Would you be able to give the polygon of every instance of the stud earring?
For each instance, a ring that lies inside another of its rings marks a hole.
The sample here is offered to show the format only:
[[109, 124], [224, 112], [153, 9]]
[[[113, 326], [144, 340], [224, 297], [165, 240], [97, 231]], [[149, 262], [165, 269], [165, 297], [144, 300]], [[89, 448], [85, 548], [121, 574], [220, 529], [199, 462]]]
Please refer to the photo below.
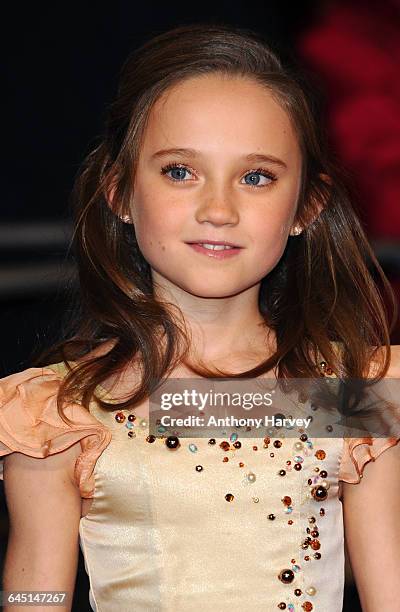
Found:
[[124, 214], [121, 218], [124, 223], [132, 223], [131, 217], [127, 214], [125, 216]]
[[299, 235], [302, 231], [300, 227], [296, 226], [293, 230], [293, 234], [295, 235]]

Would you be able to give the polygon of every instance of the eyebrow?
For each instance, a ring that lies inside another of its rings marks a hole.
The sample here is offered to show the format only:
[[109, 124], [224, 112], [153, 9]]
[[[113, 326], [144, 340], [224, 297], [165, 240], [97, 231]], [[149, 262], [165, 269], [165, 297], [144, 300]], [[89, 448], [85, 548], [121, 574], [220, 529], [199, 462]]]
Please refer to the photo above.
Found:
[[[169, 155], [173, 155], [183, 157], [193, 157], [193, 158], [201, 156], [200, 152], [190, 148], [171, 148], [167, 149], [162, 149], [154, 153], [151, 157], [153, 159], [158, 159]], [[260, 153], [250, 153], [250, 154], [242, 156], [243, 160], [251, 162], [266, 162], [272, 164], [278, 165], [287, 169], [287, 165], [280, 159], [274, 156]]]

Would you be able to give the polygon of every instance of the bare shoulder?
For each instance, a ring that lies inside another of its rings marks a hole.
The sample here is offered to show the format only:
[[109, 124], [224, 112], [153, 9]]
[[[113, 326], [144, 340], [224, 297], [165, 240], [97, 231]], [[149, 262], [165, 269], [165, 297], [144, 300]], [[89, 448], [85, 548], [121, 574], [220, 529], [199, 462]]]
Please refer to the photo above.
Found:
[[391, 357], [390, 366], [386, 377], [400, 378], [400, 345], [391, 345]]
[[400, 345], [390, 345], [390, 363], [389, 368], [384, 378], [395, 378], [400, 377]]
[[[101, 382], [101, 388], [112, 394], [116, 386], [119, 394], [131, 393], [140, 380], [141, 373], [139, 364], [140, 356], [135, 356], [126, 364], [119, 371], [108, 376]], [[103, 342], [97, 347], [83, 356], [77, 359], [74, 363], [78, 364], [86, 362], [109, 353], [118, 341], [118, 338], [112, 338]]]
[[[384, 378], [400, 378], [400, 345], [390, 345], [390, 362], [388, 370]], [[371, 352], [373, 352], [373, 356], [369, 365], [368, 377], [374, 377], [378, 369], [378, 366], [385, 356], [386, 347], [372, 347]]]

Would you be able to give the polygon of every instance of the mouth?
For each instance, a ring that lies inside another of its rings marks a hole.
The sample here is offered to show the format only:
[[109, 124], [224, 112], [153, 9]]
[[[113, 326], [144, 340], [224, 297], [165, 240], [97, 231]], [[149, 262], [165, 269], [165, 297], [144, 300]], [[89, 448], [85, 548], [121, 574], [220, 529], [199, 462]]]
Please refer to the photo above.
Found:
[[219, 241], [203, 239], [187, 242], [187, 244], [197, 244], [210, 248], [218, 247], [218, 250], [222, 250], [223, 247], [232, 248], [242, 248], [241, 246], [234, 243], [231, 243], [227, 241]]
[[243, 247], [226, 241], [199, 240], [201, 241], [186, 242], [189, 246], [197, 252], [214, 258], [220, 259], [224, 259], [232, 256], [238, 254]]

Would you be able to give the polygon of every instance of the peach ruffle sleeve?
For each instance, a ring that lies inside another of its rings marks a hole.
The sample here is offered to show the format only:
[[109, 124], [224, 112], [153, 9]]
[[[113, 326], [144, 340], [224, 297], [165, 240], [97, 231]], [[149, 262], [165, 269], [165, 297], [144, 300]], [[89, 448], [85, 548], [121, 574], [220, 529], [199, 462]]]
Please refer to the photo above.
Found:
[[80, 440], [81, 452], [76, 461], [75, 468], [75, 479], [83, 498], [91, 498], [94, 494], [94, 484], [93, 471], [97, 460], [111, 439], [111, 431], [101, 423], [79, 403], [71, 403], [64, 408], [65, 415], [74, 423], [68, 426], [58, 414], [56, 400], [58, 390], [62, 377], [49, 367], [39, 368], [32, 367], [0, 379], [0, 479], [3, 479], [3, 457], [13, 452], [20, 452], [33, 457], [42, 458], [62, 451]]
[[365, 437], [363, 438], [344, 438], [344, 450], [341, 461], [339, 472], [339, 480], [354, 484], [358, 484], [362, 477], [365, 465], [370, 461], [374, 461], [387, 449], [399, 443], [400, 437], [381, 438], [379, 437]]

